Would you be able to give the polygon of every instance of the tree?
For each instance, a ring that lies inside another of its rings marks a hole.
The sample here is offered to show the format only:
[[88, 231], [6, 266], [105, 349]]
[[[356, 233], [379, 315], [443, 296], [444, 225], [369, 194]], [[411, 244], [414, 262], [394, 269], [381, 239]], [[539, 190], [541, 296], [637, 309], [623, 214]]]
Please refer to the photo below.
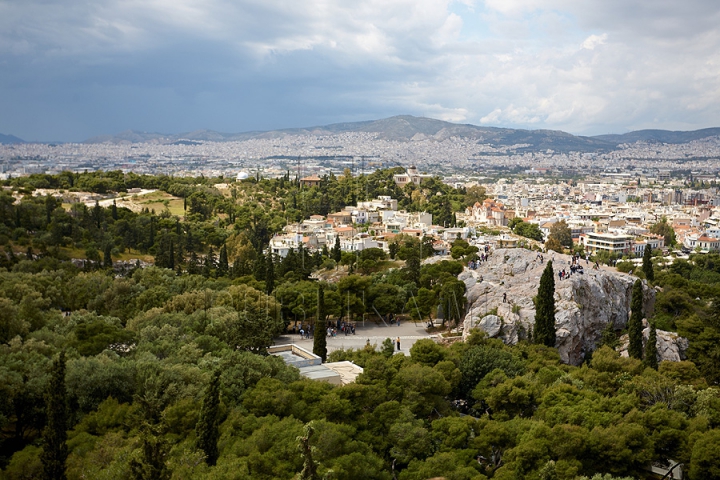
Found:
[[543, 344], [549, 347], [555, 347], [556, 340], [555, 319], [555, 302], [554, 295], [555, 291], [554, 280], [554, 271], [552, 265], [552, 261], [548, 261], [541, 277], [537, 295], [535, 299], [536, 315], [535, 313], [534, 342], [538, 344]]
[[216, 464], [219, 454], [218, 448], [219, 430], [219, 397], [220, 371], [218, 368], [215, 372], [205, 392], [198, 422], [196, 426], [197, 440], [197, 447], [204, 452], [206, 457], [206, 463], [212, 467]]
[[514, 233], [518, 235], [538, 241], [543, 241], [543, 236], [542, 232], [537, 224], [524, 222], [521, 222], [515, 226]]
[[111, 253], [112, 249], [112, 245], [108, 242], [105, 246], [103, 254], [103, 266], [106, 268], [112, 268], [113, 264]]
[[560, 251], [564, 248], [572, 248], [573, 243], [572, 240], [572, 233], [565, 220], [554, 223], [551, 227], [546, 244], [546, 248], [551, 249], [556, 251]]
[[676, 244], [675, 232], [672, 226], [668, 223], [667, 219], [664, 215], [659, 222], [654, 224], [649, 228], [650, 232], [664, 237], [664, 242], [666, 246], [670, 247]]
[[210, 247], [206, 256], [205, 257], [202, 272], [203, 275], [208, 278], [213, 276], [216, 271], [216, 258], [212, 247]]
[[304, 427], [304, 435], [296, 437], [298, 448], [303, 459], [303, 468], [297, 478], [300, 480], [316, 480], [319, 478], [317, 474], [318, 464], [313, 458], [313, 454], [315, 451], [315, 447], [311, 446], [311, 439], [314, 434], [313, 422], [309, 422]]
[[645, 347], [644, 356], [643, 362], [645, 366], [653, 369], [658, 371], [657, 350], [657, 336], [655, 323], [651, 321], [650, 326], [649, 338]]
[[67, 436], [67, 410], [66, 399], [67, 393], [65, 383], [66, 360], [64, 351], [60, 351], [58, 358], [54, 360], [51, 369], [50, 382], [48, 386], [45, 400], [46, 408], [47, 422], [42, 434], [43, 451], [41, 455], [44, 477], [48, 480], [65, 480], [66, 461], [68, 454], [68, 449], [66, 444]]
[[138, 458], [133, 458], [129, 461], [132, 478], [135, 480], [169, 480], [171, 477], [171, 473], [166, 464], [166, 458], [168, 454], [168, 444], [160, 434], [158, 427], [154, 427], [145, 422], [141, 428], [142, 432], [141, 452]]
[[486, 198], [486, 191], [484, 187], [478, 185], [467, 188], [466, 193], [464, 199], [464, 205], [472, 207], [476, 203], [482, 203]]
[[631, 303], [631, 314], [627, 325], [629, 341], [628, 350], [629, 356], [633, 358], [642, 359], [643, 355], [642, 334], [643, 287], [642, 282], [639, 278], [633, 285]]
[[333, 261], [334, 259], [336, 263], [339, 263], [342, 257], [342, 254], [340, 240], [339, 235], [336, 235], [335, 240], [335, 242], [332, 251], [332, 255]]
[[654, 281], [654, 268], [653, 268], [651, 247], [650, 244], [646, 244], [644, 251], [643, 258], [642, 269], [645, 275], [646, 279], [650, 282]]
[[268, 253], [266, 259], [265, 282], [266, 292], [269, 296], [275, 288], [275, 281], [274, 264], [272, 250], [268, 247]]
[[228, 261], [227, 248], [225, 244], [223, 244], [219, 252], [218, 265], [218, 276], [226, 276], [229, 271], [229, 265]]
[[323, 284], [318, 284], [317, 295], [317, 310], [314, 334], [313, 353], [321, 358], [324, 363], [327, 357], [327, 341], [325, 323], [326, 314], [325, 305], [325, 296]]

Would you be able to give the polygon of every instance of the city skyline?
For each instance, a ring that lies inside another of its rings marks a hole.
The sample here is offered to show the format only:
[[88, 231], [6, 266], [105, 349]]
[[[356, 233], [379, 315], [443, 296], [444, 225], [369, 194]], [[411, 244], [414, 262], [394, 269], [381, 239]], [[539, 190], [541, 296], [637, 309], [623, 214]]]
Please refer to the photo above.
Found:
[[585, 136], [645, 129], [692, 130], [717, 126], [720, 110], [720, 32], [716, 27], [720, 10], [713, 2], [591, 2], [503, 0], [355, 2], [351, 7], [310, 0], [289, 5], [283, 2], [163, 1], [132, 3], [109, 0], [91, 2], [0, 2], [0, 66], [0, 132], [32, 141], [82, 141], [93, 136], [131, 130], [176, 133], [204, 129], [228, 132], [304, 127], [409, 114], [485, 126], [561, 130]]

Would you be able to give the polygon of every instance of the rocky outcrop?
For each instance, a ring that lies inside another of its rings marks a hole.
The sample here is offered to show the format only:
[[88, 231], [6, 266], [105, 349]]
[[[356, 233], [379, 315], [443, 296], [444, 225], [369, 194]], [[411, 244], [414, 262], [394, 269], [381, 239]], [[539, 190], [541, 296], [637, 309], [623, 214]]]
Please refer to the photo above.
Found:
[[[548, 260], [552, 260], [555, 273], [555, 286], [557, 347], [564, 362], [576, 365], [582, 362], [586, 354], [596, 348], [606, 327], [610, 322], [617, 330], [625, 328], [629, 315], [632, 287], [636, 277], [604, 267], [595, 270], [583, 260], [584, 274], [577, 273], [564, 280], [560, 280], [557, 274], [563, 269], [569, 272], [571, 256], [554, 253], [544, 254], [542, 261], [536, 252], [517, 248], [495, 250], [487, 261], [475, 270], [466, 270], [458, 278], [466, 283], [467, 291], [468, 309], [463, 325], [465, 336], [473, 328], [481, 328], [491, 336], [500, 338], [507, 343], [513, 344], [527, 336], [534, 324], [535, 309], [533, 299], [537, 293], [540, 277]], [[655, 289], [644, 287], [644, 313], [653, 312], [655, 297]], [[490, 314], [498, 318], [487, 318]]]
[[[656, 330], [657, 338], [657, 358], [658, 362], [663, 361], [679, 361], [686, 360], [686, 354], [689, 344], [687, 339], [678, 335], [677, 333], [660, 330]], [[620, 346], [620, 354], [625, 357], [629, 356], [627, 349], [629, 344], [628, 334], [621, 336], [619, 340]], [[650, 329], [646, 320], [644, 320], [643, 341], [643, 350], [649, 338]]]

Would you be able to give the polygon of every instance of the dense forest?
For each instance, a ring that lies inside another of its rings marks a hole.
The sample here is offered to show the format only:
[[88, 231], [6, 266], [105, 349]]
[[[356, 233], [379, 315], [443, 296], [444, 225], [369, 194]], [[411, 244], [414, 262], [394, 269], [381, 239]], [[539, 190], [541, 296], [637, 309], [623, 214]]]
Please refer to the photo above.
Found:
[[[563, 365], [555, 349], [526, 342], [510, 347], [475, 332], [468, 341], [439, 345], [430, 340], [417, 341], [407, 356], [393, 353], [392, 344], [371, 345], [359, 351], [332, 351], [328, 360], [351, 360], [364, 368], [356, 383], [338, 387], [301, 378], [297, 370], [262, 352], [275, 336], [297, 323], [403, 312], [419, 320], [429, 318], [441, 303], [449, 325], [462, 319], [465, 287], [456, 277], [477, 251], [460, 241], [453, 246], [453, 260], [422, 264], [431, 249], [424, 241], [399, 235], [389, 254], [375, 248], [353, 256], [332, 246], [318, 252], [297, 251], [280, 260], [266, 253], [267, 240], [287, 223], [380, 195], [392, 195], [408, 210], [428, 210], [451, 225], [454, 211], [482, 199], [482, 191], [457, 191], [436, 180], [400, 191], [391, 180], [392, 170], [364, 176], [327, 177], [320, 188], [302, 188], [294, 178], [250, 179], [221, 190], [214, 187], [224, 179], [179, 179], [107, 172], [32, 176], [9, 180], [0, 196], [0, 305], [0, 463], [2, 479], [81, 478], [423, 479], [441, 476], [450, 479], [573, 479], [585, 476], [646, 478], [649, 462], [681, 462], [691, 479], [720, 478], [720, 289], [720, 256], [701, 254], [656, 270], [654, 283], [660, 288], [654, 321], [658, 327], [678, 331], [690, 339], [689, 362], [661, 362], [657, 370], [636, 359], [619, 357], [611, 338], [580, 367]], [[154, 188], [183, 199], [183, 216], [161, 211], [67, 204], [52, 195], [32, 195], [38, 188], [101, 193]], [[312, 280], [311, 273], [343, 272], [336, 281]], [[154, 267], [117, 261], [133, 258], [153, 259]]]

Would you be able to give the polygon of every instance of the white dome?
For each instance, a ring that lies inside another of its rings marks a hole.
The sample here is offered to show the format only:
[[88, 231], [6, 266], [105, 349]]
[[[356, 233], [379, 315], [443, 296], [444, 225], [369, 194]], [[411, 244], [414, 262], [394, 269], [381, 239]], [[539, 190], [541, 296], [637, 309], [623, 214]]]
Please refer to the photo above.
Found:
[[249, 178], [249, 174], [246, 172], [239, 172], [236, 179], [239, 180], [243, 180]]

